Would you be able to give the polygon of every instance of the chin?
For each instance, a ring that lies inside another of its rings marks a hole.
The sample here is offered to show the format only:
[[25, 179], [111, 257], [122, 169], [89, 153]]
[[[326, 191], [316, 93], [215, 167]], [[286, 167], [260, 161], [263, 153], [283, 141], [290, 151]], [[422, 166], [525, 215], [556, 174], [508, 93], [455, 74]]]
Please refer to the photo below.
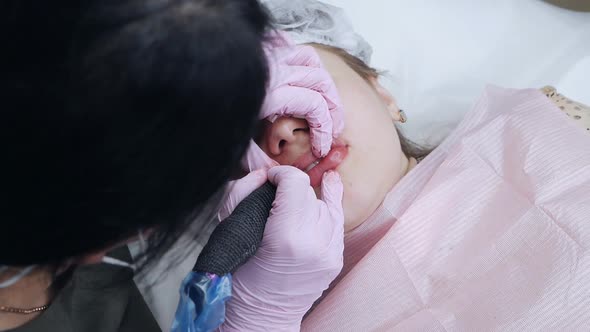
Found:
[[358, 200], [346, 197], [346, 192], [343, 200], [344, 214], [344, 231], [348, 232], [352, 230], [362, 224], [373, 212], [373, 210], [369, 211], [369, 214], [367, 209], [361, 207], [366, 205], [362, 204], [358, 204]]
[[355, 217], [354, 214], [350, 214], [346, 212], [346, 208], [344, 214], [345, 214], [344, 227], [344, 232], [347, 233], [353, 230], [362, 224], [363, 224], [366, 219], [366, 218], [358, 216]]

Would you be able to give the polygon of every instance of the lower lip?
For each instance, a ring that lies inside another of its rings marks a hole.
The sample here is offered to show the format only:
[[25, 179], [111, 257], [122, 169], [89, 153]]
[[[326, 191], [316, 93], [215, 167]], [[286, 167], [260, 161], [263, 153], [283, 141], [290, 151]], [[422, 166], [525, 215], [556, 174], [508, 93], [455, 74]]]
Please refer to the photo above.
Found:
[[310, 178], [310, 182], [312, 187], [318, 187], [321, 185], [323, 174], [328, 171], [336, 169], [342, 162], [346, 157], [348, 153], [348, 148], [345, 146], [339, 146], [337, 147], [333, 147], [327, 155], [321, 160], [319, 164], [307, 172]]

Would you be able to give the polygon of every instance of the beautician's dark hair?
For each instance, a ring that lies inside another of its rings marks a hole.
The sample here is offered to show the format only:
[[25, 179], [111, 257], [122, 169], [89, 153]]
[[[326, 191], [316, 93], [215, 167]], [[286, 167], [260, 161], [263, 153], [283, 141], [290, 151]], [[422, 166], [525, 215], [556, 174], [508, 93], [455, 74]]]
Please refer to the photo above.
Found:
[[1, 6], [0, 52], [1, 152], [0, 264], [16, 266], [32, 264], [54, 264], [114, 245], [136, 235], [138, 229], [153, 230], [153, 248], [164, 249], [197, 218], [197, 226], [205, 226], [210, 218], [196, 216], [207, 207], [215, 207], [221, 197], [224, 185], [245, 151], [249, 137], [253, 134], [264, 95], [268, 72], [262, 45], [269, 22], [268, 16], [257, 0], [116, 0], [70, 1], [4, 0]]

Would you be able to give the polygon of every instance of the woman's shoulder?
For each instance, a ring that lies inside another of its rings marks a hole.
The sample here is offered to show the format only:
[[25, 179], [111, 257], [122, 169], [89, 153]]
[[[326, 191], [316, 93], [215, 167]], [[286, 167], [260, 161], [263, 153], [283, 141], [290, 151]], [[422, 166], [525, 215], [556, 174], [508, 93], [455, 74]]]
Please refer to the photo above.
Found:
[[[42, 315], [25, 325], [9, 332], [69, 331], [74, 332], [80, 331], [91, 332], [132, 332], [136, 331], [161, 332], [160, 328], [149, 308], [144, 300], [133, 279], [133, 274], [131, 269], [101, 264], [80, 267], [74, 271], [71, 279], [59, 292], [50, 306]], [[132, 259], [126, 246], [109, 253], [109, 256], [128, 261]]]

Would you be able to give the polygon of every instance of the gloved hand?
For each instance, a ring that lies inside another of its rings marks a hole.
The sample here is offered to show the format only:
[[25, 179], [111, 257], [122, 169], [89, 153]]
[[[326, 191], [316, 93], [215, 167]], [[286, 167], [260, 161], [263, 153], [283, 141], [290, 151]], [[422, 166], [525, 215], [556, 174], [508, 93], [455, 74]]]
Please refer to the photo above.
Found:
[[240, 202], [255, 190], [263, 185], [267, 180], [267, 169], [259, 169], [248, 174], [239, 180], [231, 181], [228, 186], [230, 190], [229, 194], [226, 198], [218, 214], [219, 220], [224, 220], [231, 214]]
[[[333, 137], [337, 137], [342, 133], [344, 126], [343, 109], [335, 85], [330, 75], [323, 67], [318, 55], [312, 47], [296, 45], [284, 33], [276, 33], [266, 45], [266, 52], [269, 64], [270, 74], [270, 80], [266, 98], [259, 119], [266, 119], [273, 122], [279, 117], [288, 116], [306, 119], [309, 124], [312, 147], [312, 152], [318, 157], [324, 157], [330, 150]], [[269, 159], [255, 149], [249, 149], [245, 159], [264, 159], [266, 166], [272, 165]]]
[[[340, 177], [335, 171], [327, 172], [324, 176], [321, 189], [322, 200], [317, 198], [309, 183], [309, 177], [300, 170], [290, 166], [277, 166], [268, 170], [268, 179], [277, 186], [276, 198], [268, 220], [262, 242], [256, 254], [233, 274], [232, 299], [226, 304], [226, 320], [219, 331], [298, 331], [304, 315], [338, 274], [342, 268], [343, 252], [343, 222], [342, 197], [343, 189]], [[237, 198], [255, 189], [254, 181], [249, 183], [253, 185], [242, 185], [236, 192]], [[228, 209], [237, 204], [231, 203]]]

